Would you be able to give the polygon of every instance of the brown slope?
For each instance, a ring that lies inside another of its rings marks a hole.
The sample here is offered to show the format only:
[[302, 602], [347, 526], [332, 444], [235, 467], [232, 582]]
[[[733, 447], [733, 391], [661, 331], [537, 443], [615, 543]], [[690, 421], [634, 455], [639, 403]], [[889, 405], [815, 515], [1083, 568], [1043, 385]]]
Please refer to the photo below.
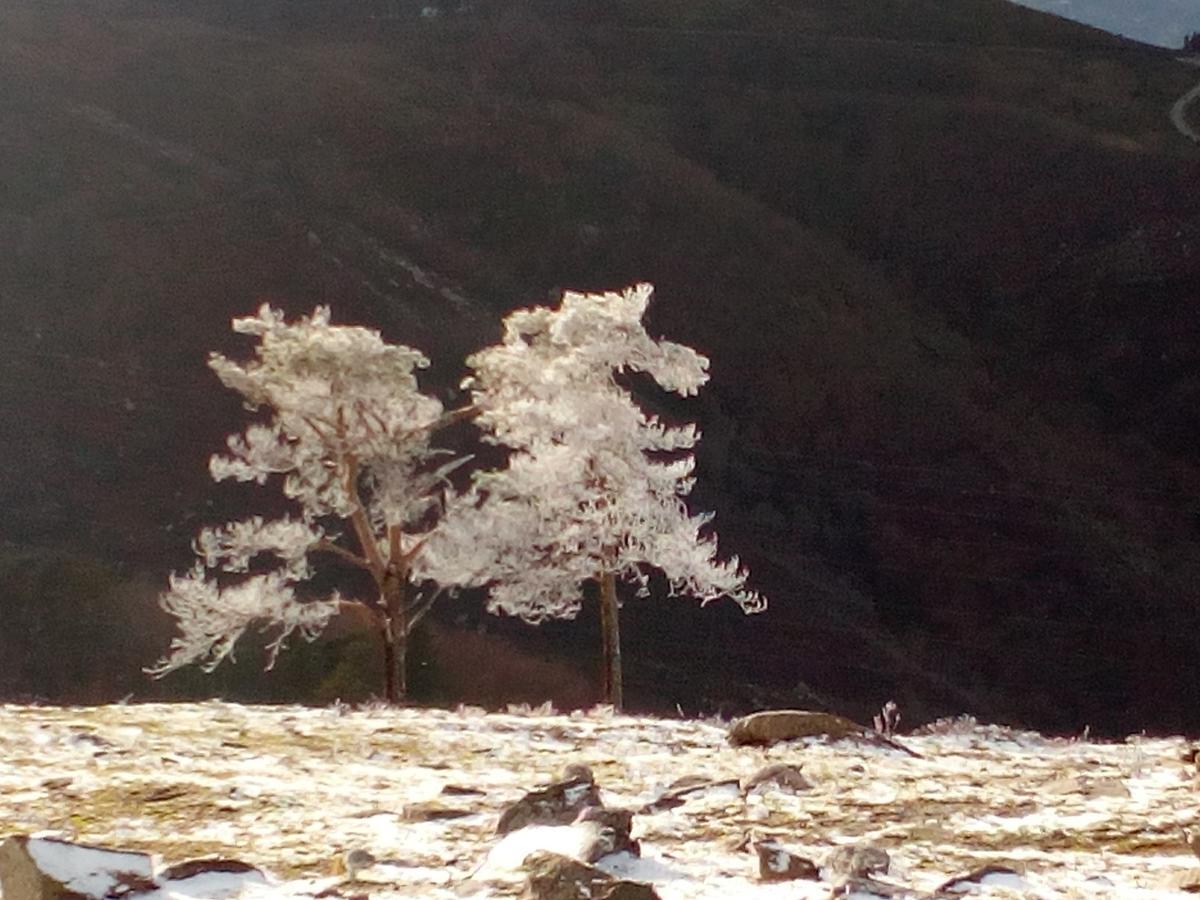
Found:
[[[785, 692], [805, 681], [861, 711], [893, 694], [926, 711], [1006, 712], [1052, 725], [1187, 721], [1174, 681], [1190, 647], [1195, 458], [1148, 427], [1155, 400], [1114, 430], [1083, 389], [1099, 368], [1117, 398], [1140, 395], [1141, 371], [1087, 343], [1126, 328], [1162, 334], [1173, 313], [1148, 319], [1118, 291], [1110, 259], [1158, 272], [1169, 255], [1181, 286], [1195, 269], [1171, 237], [1140, 263], [1121, 248], [1147, 215], [1156, 230], [1195, 214], [1182, 188], [1191, 172], [1156, 105], [1176, 88], [1176, 73], [1154, 55], [1124, 58], [1094, 34], [1020, 17], [1040, 32], [996, 31], [992, 49], [955, 49], [953, 28], [914, 38], [910, 18], [856, 24], [868, 39], [764, 47], [752, 36], [667, 40], [611, 13], [588, 21], [502, 9], [432, 24], [359, 22], [342, 29], [214, 24], [202, 3], [153, 8], [101, 3], [69, 13], [24, 4], [4, 13], [4, 109], [2, 226], [18, 250], [0, 261], [10, 329], [4, 406], [23, 428], [7, 432], [3, 489], [12, 539], [73, 544], [128, 564], [168, 569], [199, 522], [242, 510], [239, 496], [205, 487], [203, 460], [239, 418], [202, 369], [206, 350], [228, 346], [226, 319], [270, 297], [297, 311], [321, 301], [434, 354], [442, 383], [453, 384], [462, 352], [486, 340], [500, 311], [562, 285], [599, 288], [650, 278], [660, 286], [656, 326], [714, 356], [714, 387], [703, 403], [702, 501], [719, 509], [723, 538], [747, 559], [776, 605], [766, 618], [630, 604], [631, 658], [664, 660], [671, 675], [641, 676], [644, 700], [693, 704], [737, 700], [733, 677]], [[1188, 357], [1171, 383], [1176, 435], [1186, 429]], [[1008, 46], [1019, 41], [1072, 51], [1030, 54]], [[901, 20], [904, 34], [878, 43]]]

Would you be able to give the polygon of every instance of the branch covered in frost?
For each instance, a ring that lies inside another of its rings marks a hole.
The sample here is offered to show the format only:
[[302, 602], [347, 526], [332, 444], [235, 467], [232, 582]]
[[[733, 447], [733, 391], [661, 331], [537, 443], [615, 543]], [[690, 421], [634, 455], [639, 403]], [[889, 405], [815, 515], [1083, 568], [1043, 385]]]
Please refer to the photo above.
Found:
[[298, 630], [306, 640], [315, 639], [337, 611], [340, 601], [336, 594], [328, 601], [298, 601], [286, 575], [279, 572], [255, 576], [223, 588], [207, 576], [203, 567], [199, 564], [183, 575], [171, 575], [169, 590], [160, 597], [161, 606], [178, 621], [179, 633], [172, 641], [169, 655], [146, 671], [158, 678], [175, 669], [195, 663], [209, 672], [227, 657], [232, 657], [235, 644], [249, 626], [257, 622], [264, 622], [263, 630], [279, 629], [268, 645], [269, 669], [287, 638]]
[[218, 569], [233, 573], [246, 572], [252, 559], [261, 554], [271, 554], [282, 562], [284, 574], [293, 582], [308, 578], [307, 553], [324, 538], [323, 530], [308, 523], [288, 518], [266, 522], [257, 516], [245, 521], [229, 523], [220, 527], [203, 529], [196, 539], [195, 548], [197, 554], [209, 569]]
[[415, 371], [428, 365], [428, 359], [416, 349], [385, 343], [377, 331], [360, 327], [330, 325], [328, 308], [320, 307], [311, 316], [288, 324], [281, 313], [263, 305], [257, 316], [234, 320], [234, 330], [260, 337], [254, 358], [243, 364], [213, 353], [209, 364], [226, 386], [240, 393], [251, 407], [269, 410], [269, 422], [249, 425], [244, 434], [228, 438], [228, 455], [214, 456], [210, 464], [213, 477], [264, 483], [273, 474], [285, 475], [284, 494], [300, 503], [307, 517], [352, 515], [357, 507], [357, 483], [351, 483], [350, 472], [368, 472], [381, 492], [372, 513], [395, 524], [417, 522], [429, 508], [428, 493], [395, 485], [408, 483], [432, 454], [429, 437], [444, 415], [440, 401], [419, 392]]
[[489, 609], [537, 622], [552, 617], [573, 617], [579, 611], [581, 583], [608, 571], [645, 586], [648, 568], [662, 571], [673, 594], [688, 594], [705, 602], [729, 596], [748, 613], [765, 609], [764, 599], [746, 588], [746, 574], [735, 559], [719, 561], [715, 536], [708, 529], [711, 516], [690, 514], [684, 501], [692, 486], [693, 459], [689, 453], [699, 437], [694, 426], [669, 427], [644, 412], [613, 376], [626, 370], [648, 373], [661, 387], [687, 396], [706, 382], [708, 361], [690, 348], [650, 338], [641, 321], [652, 291], [646, 284], [619, 294], [565, 294], [560, 308], [520, 310], [507, 317], [504, 341], [469, 358], [474, 374], [466, 382], [481, 413], [476, 421], [492, 441], [512, 448], [506, 469], [477, 475], [469, 492], [450, 503], [441, 529], [431, 536], [419, 566], [430, 578], [454, 577], [489, 589]]
[[[312, 576], [312, 553], [329, 554], [369, 572], [382, 593], [389, 571], [406, 571], [437, 521], [450, 472], [465, 461], [431, 447], [432, 432], [450, 420], [439, 401], [420, 392], [415, 373], [428, 365], [427, 357], [412, 348], [385, 343], [378, 332], [358, 326], [332, 326], [328, 307], [289, 323], [282, 313], [263, 305], [255, 316], [234, 320], [234, 331], [258, 338], [252, 357], [244, 363], [213, 353], [208, 362], [223, 384], [241, 394], [249, 408], [261, 410], [261, 418], [227, 440], [227, 452], [210, 459], [211, 477], [263, 484], [278, 476], [284, 496], [298, 504], [298, 515], [265, 522], [260, 516], [201, 530], [193, 545], [201, 563], [188, 574], [173, 576], [160, 605], [180, 623], [170, 654], [150, 671], [158, 675], [193, 662], [210, 669], [230, 654], [244, 631], [255, 622], [276, 633], [269, 645], [271, 662], [293, 631], [313, 638], [337, 611], [340, 601], [297, 601], [294, 587]], [[378, 597], [369, 597], [363, 606], [386, 610]], [[242, 577], [238, 582], [210, 577], [219, 572]]]

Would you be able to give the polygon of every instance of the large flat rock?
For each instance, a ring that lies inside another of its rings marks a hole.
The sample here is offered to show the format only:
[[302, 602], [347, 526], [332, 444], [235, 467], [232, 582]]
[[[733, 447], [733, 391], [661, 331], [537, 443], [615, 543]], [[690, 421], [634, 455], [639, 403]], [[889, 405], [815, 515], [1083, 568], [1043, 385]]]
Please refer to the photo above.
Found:
[[737, 720], [731, 726], [728, 739], [735, 746], [767, 746], [784, 741], [819, 736], [834, 738], [866, 734], [867, 728], [853, 721], [830, 713], [799, 710], [768, 710], [754, 713]]

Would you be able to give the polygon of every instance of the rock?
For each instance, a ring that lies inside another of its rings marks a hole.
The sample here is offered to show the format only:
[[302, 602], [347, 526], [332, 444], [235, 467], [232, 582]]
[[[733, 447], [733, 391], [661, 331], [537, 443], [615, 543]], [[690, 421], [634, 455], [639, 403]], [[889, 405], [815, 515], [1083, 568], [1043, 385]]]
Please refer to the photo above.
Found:
[[86, 900], [121, 895], [157, 887], [152, 859], [148, 854], [115, 850], [54, 839], [19, 835], [10, 837], [0, 844], [0, 890], [5, 900]]
[[889, 900], [908, 900], [922, 896], [905, 886], [865, 876], [844, 878], [835, 881], [830, 896], [830, 900], [837, 898], [885, 898]]
[[1183, 833], [1184, 841], [1196, 857], [1200, 859], [1200, 831], [1192, 829], [1185, 829]]
[[772, 785], [792, 793], [812, 789], [812, 784], [803, 776], [799, 768], [788, 764], [773, 764], [763, 767], [743, 781], [740, 786], [743, 794], [747, 794], [758, 788]]
[[773, 840], [769, 839], [753, 843], [753, 847], [758, 857], [759, 867], [759, 876], [762, 881], [772, 882], [802, 879], [819, 880], [819, 870], [814, 862], [785, 849]]
[[1088, 798], [1114, 798], [1123, 799], [1131, 797], [1131, 792], [1121, 778], [1084, 778], [1083, 783], [1083, 795]]
[[239, 895], [246, 881], [267, 882], [264, 873], [254, 866], [234, 859], [218, 858], [191, 860], [173, 865], [155, 875], [153, 858], [148, 854], [81, 844], [50, 838], [13, 836], [0, 845], [0, 894], [7, 900], [99, 900], [117, 897], [134, 898], [144, 893], [164, 891], [174, 897], [173, 888], [179, 888], [179, 895], [221, 898]]
[[528, 871], [522, 900], [643, 900], [660, 900], [659, 895], [650, 884], [619, 879], [585, 863], [554, 853], [539, 851], [527, 856], [524, 866]]
[[439, 821], [466, 817], [474, 814], [473, 810], [455, 806], [450, 806], [434, 801], [421, 801], [404, 806], [402, 816], [405, 820], [422, 822]]
[[441, 794], [449, 796], [485, 796], [486, 792], [476, 787], [451, 784], [445, 784], [441, 790]]
[[166, 868], [159, 873], [159, 878], [164, 881], [180, 881], [204, 874], [216, 873], [229, 874], [256, 874], [262, 876], [262, 871], [255, 866], [236, 859], [222, 858], [208, 858], [186, 861], [174, 864]]
[[1179, 870], [1167, 873], [1160, 878], [1155, 886], [1161, 890], [1177, 891], [1187, 893], [1200, 893], [1200, 868], [1191, 868], [1183, 870]]
[[353, 848], [344, 853], [338, 860], [340, 871], [345, 874], [348, 880], [352, 882], [357, 881], [359, 873], [376, 865], [378, 861], [370, 851], [363, 848]]
[[588, 765], [581, 763], [572, 763], [565, 766], [560, 776], [560, 781], [584, 780], [591, 783], [595, 782], [594, 774], [592, 770]]
[[1026, 890], [1031, 886], [1016, 870], [1002, 865], [990, 864], [963, 875], [954, 877], [941, 884], [934, 892], [934, 896], [948, 895], [959, 895], [971, 892], [976, 887], [1004, 887], [1020, 891]]
[[529, 825], [566, 825], [574, 822], [583, 809], [590, 806], [602, 806], [598, 788], [589, 769], [582, 767], [582, 771], [576, 770], [571, 777], [527, 794], [502, 812], [496, 827], [496, 834], [503, 835]]
[[735, 721], [729, 730], [728, 741], [735, 746], [767, 746], [783, 741], [816, 736], [839, 738], [854, 735], [865, 735], [869, 729], [848, 719], [829, 713], [795, 710], [771, 710], [757, 712]]
[[685, 776], [672, 783], [664, 793], [638, 810], [642, 813], [654, 813], [676, 808], [684, 804], [688, 796], [713, 788], [732, 788], [740, 791], [740, 782], [734, 779], [716, 781], [700, 776]]
[[631, 836], [633, 811], [624, 809], [608, 809], [597, 807], [586, 807], [580, 813], [573, 827], [588, 829], [592, 833], [583, 845], [582, 859], [586, 862], [594, 862], [607, 855], [620, 852], [628, 852], [635, 856], [640, 856], [640, 846]]
[[1067, 775], [1054, 778], [1040, 786], [1039, 790], [1045, 794], [1064, 795], [1077, 794], [1085, 798], [1129, 798], [1131, 794], [1128, 788], [1120, 778], [1095, 778], [1084, 775]]
[[833, 849], [825, 860], [824, 866], [831, 881], [837, 878], [863, 878], [873, 874], [886, 873], [890, 865], [890, 858], [886, 850], [867, 844], [842, 845]]
[[713, 784], [713, 780], [707, 776], [696, 774], [688, 774], [675, 779], [668, 785], [667, 792], [679, 793], [697, 790]]

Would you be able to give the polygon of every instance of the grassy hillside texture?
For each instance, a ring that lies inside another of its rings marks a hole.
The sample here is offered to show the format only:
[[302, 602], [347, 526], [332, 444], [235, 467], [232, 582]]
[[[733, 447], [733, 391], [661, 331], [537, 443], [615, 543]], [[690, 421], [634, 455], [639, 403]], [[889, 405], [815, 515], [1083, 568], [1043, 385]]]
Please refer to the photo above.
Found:
[[[399, 3], [400, 19], [377, 19], [373, 3], [239, 4], [197, 2], [11, 3], [0, 14], [0, 299], [6, 319], [0, 382], [3, 536], [15, 544], [98, 557], [127, 577], [182, 565], [197, 526], [246, 511], [244, 494], [206, 485], [205, 460], [242, 415], [203, 366], [208, 349], [236, 350], [226, 323], [267, 298], [295, 312], [329, 301], [341, 321], [365, 321], [435, 357], [434, 381], [452, 389], [463, 354], [493, 338], [505, 309], [544, 300], [560, 287], [609, 288], [647, 279], [659, 286], [652, 327], [713, 356], [713, 386], [701, 400], [662, 409], [702, 421], [700, 502], [716, 509], [723, 541], [747, 561], [774, 605], [765, 617], [631, 601], [626, 608], [631, 696], [649, 706], [829, 701], [860, 714], [894, 696], [915, 715], [969, 710], [1050, 727], [1197, 727], [1200, 564], [1200, 366], [1200, 167], [1195, 148], [1170, 128], [1165, 112], [1197, 75], [1167, 55], [1003, 2], [696, 2], [488, 3], [428, 20]], [[556, 653], [596, 644], [587, 624], [554, 632]], [[39, 653], [37, 635], [7, 632], [0, 657]], [[480, 614], [465, 599], [442, 614], [473, 625]]]

